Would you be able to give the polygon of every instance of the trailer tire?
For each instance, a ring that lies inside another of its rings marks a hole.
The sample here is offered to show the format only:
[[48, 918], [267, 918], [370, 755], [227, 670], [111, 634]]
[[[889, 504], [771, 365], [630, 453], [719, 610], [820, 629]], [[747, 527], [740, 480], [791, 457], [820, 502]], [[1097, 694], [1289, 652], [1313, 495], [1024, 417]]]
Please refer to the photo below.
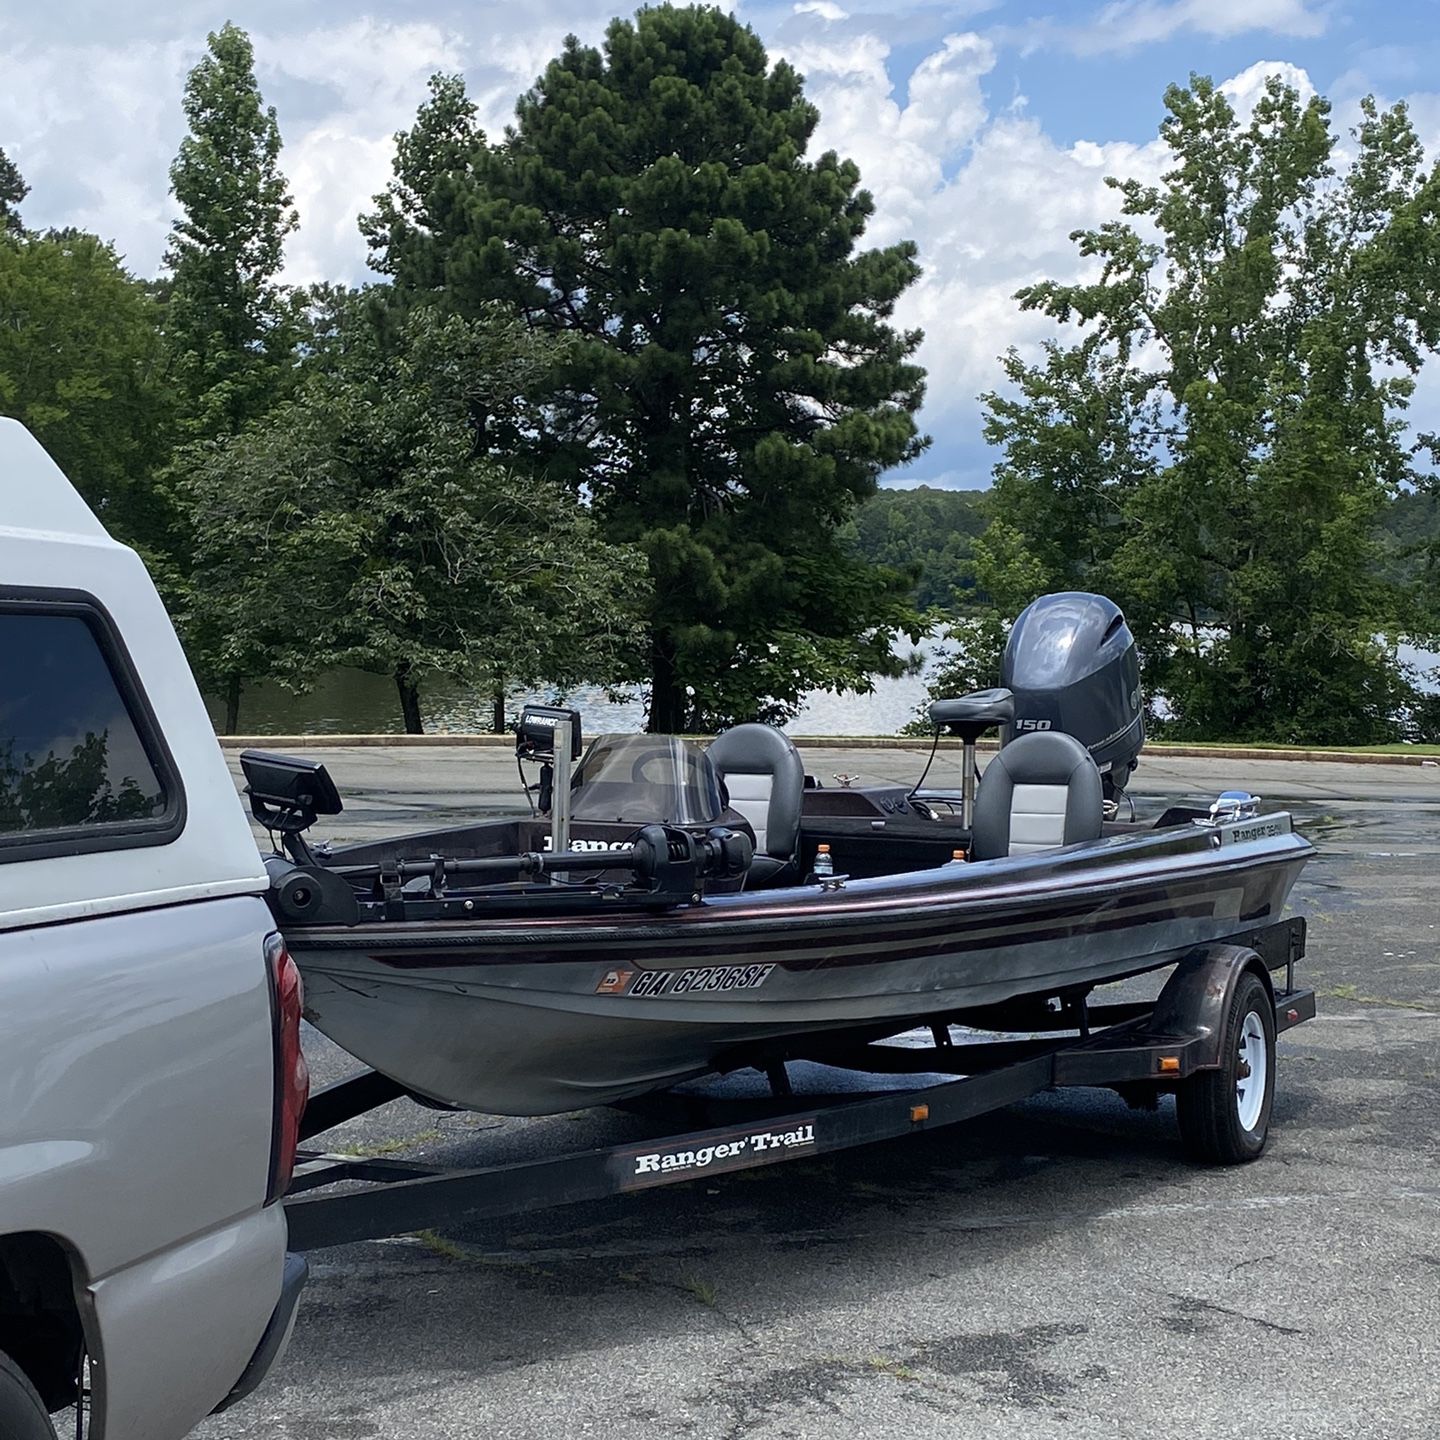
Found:
[[22, 1370], [4, 1353], [0, 1351], [0, 1440], [56, 1440], [56, 1433], [39, 1395]]
[[1201, 1163], [1221, 1165], [1245, 1164], [1258, 1158], [1266, 1145], [1273, 1101], [1276, 1068], [1274, 1010], [1269, 991], [1260, 976], [1247, 969], [1237, 981], [1227, 1010], [1221, 1038], [1221, 1067], [1192, 1076], [1177, 1089], [1176, 1106], [1181, 1137], [1190, 1156]]

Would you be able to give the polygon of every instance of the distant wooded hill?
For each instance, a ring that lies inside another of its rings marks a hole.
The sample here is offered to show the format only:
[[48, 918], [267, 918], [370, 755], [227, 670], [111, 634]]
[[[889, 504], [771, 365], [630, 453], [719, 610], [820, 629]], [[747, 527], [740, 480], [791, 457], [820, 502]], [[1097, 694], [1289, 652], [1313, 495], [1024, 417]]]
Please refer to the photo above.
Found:
[[1396, 580], [1417, 580], [1423, 575], [1426, 565], [1434, 563], [1433, 557], [1440, 555], [1440, 496], [1426, 491], [1402, 495], [1391, 504], [1381, 527], [1387, 577]]
[[975, 587], [972, 547], [989, 522], [981, 503], [985, 492], [945, 490], [922, 486], [910, 489], [883, 490], [859, 507], [852, 523], [853, 541], [866, 560], [916, 573], [916, 601], [923, 607], [963, 608]]
[[[920, 606], [964, 609], [975, 596], [974, 544], [989, 522], [983, 505], [988, 491], [954, 491], [921, 486], [909, 489], [882, 490], [859, 508], [850, 528], [852, 541], [867, 560], [916, 573], [915, 599]], [[1440, 554], [1440, 495], [1413, 492], [1394, 500], [1381, 526], [1387, 577], [1397, 581], [1419, 579], [1429, 555]]]

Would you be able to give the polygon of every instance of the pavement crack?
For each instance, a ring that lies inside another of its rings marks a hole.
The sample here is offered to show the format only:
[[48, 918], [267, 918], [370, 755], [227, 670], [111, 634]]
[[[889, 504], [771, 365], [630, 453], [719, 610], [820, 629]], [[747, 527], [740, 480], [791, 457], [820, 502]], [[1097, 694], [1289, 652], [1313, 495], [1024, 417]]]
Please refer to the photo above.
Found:
[[1199, 1297], [1185, 1296], [1171, 1293], [1170, 1297], [1176, 1304], [1181, 1319], [1198, 1311], [1211, 1313], [1242, 1320], [1271, 1332], [1291, 1336], [1302, 1336], [1310, 1333], [1304, 1329], [1288, 1326], [1221, 1305]]
[[1233, 1276], [1236, 1272], [1249, 1266], [1275, 1260], [1277, 1256], [1273, 1253], [1254, 1257], [1237, 1262], [1226, 1273], [1226, 1278]]

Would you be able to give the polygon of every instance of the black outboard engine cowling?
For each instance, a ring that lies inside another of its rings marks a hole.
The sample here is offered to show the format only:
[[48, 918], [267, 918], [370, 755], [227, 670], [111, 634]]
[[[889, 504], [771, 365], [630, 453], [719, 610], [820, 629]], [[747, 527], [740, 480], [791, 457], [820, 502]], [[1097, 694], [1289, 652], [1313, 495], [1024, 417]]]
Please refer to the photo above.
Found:
[[1105, 597], [1080, 591], [1041, 596], [1021, 613], [1011, 631], [1003, 657], [1001, 683], [1013, 692], [1015, 717], [1003, 740], [1031, 731], [1061, 730], [1084, 743], [1100, 769], [1107, 799], [1124, 789], [1144, 742], [1139, 663], [1134, 638], [1119, 607]]

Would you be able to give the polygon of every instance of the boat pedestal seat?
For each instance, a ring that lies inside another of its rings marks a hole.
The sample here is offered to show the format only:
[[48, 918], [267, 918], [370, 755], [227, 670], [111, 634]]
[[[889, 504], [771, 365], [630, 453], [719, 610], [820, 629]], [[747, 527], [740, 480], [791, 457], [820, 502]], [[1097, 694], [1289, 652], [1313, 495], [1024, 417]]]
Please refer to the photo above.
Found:
[[1025, 854], [1099, 838], [1103, 828], [1103, 787], [1098, 769], [1087, 749], [1075, 738], [1058, 730], [1023, 734], [1004, 746], [985, 768], [975, 799], [971, 855], [977, 861]]
[[1013, 692], [1005, 688], [991, 688], [948, 699], [937, 700], [929, 706], [928, 714], [937, 731], [944, 730], [961, 738], [963, 747], [962, 766], [962, 823], [969, 827], [973, 820], [975, 802], [976, 742], [985, 731], [997, 726], [1010, 726], [1014, 720]]
[[1013, 695], [1009, 689], [994, 688], [973, 692], [960, 697], [934, 701], [927, 712], [933, 725], [959, 737], [971, 746], [987, 729], [1013, 723], [1015, 713]]
[[797, 864], [805, 779], [803, 761], [789, 738], [775, 728], [761, 724], [743, 724], [721, 733], [709, 747], [707, 754], [726, 791], [729, 807], [743, 816], [754, 832], [755, 851], [746, 878], [747, 889], [779, 884], [794, 878]]

